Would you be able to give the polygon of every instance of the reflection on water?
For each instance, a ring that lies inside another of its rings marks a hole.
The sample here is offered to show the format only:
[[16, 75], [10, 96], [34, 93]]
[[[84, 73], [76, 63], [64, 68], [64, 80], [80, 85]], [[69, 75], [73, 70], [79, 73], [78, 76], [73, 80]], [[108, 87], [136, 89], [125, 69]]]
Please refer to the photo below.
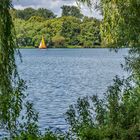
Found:
[[117, 53], [111, 52], [107, 49], [50, 49], [46, 50], [32, 49], [25, 49], [21, 51], [23, 62], [17, 61], [18, 66], [21, 76], [27, 83], [28, 87], [27, 91], [29, 94], [28, 98], [34, 102], [36, 108], [39, 112], [39, 124], [42, 131], [49, 126], [51, 127], [58, 128], [58, 127], [64, 130], [67, 128], [66, 123], [64, 118], [64, 114], [68, 108], [70, 104], [75, 103], [78, 97], [82, 97], [83, 96], [96, 94], [101, 95], [106, 89], [106, 87], [112, 83], [112, 80], [115, 75], [125, 75], [120, 65], [123, 61], [123, 56], [127, 55], [127, 49], [121, 50]]

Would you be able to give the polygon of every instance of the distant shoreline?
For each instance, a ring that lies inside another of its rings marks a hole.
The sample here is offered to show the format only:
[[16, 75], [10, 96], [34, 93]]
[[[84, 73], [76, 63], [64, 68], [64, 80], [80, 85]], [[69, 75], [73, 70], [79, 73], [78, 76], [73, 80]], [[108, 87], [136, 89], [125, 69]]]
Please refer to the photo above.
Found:
[[[130, 49], [126, 47], [122, 48], [106, 47], [86, 47], [88, 48], [80, 47], [74, 47], [72, 48], [68, 47], [64, 47], [52, 48], [54, 47], [50, 48], [49, 47], [45, 49]], [[20, 47], [18, 48], [16, 49], [38, 49], [40, 48], [30, 47]]]
[[[65, 47], [48, 47], [49, 49], [53, 48], [51, 49], [56, 48], [63, 48], [74, 49], [77, 48], [75, 49], [88, 48], [101, 48], [101, 47], [96, 45], [95, 47], [86, 47], [75, 45], [76, 46], [72, 45], [69, 45]], [[37, 49], [39, 47], [28, 46], [24, 46], [26, 47], [22, 46], [18, 48], [25, 49]]]

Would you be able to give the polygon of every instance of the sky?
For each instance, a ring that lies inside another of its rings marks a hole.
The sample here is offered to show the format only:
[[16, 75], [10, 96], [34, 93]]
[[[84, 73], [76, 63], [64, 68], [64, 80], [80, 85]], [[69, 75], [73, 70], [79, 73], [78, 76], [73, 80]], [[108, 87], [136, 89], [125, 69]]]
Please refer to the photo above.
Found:
[[[46, 8], [54, 12], [56, 15], [61, 16], [61, 12], [62, 12], [60, 7], [64, 5], [72, 5], [77, 6], [76, 2], [74, 1], [76, 0], [13, 0], [13, 2], [14, 8], [19, 9], [23, 9], [29, 7], [36, 8], [34, 9], [41, 8]], [[86, 16], [92, 17], [96, 17], [96, 18], [100, 19], [102, 18], [98, 11], [94, 10], [91, 11], [87, 6], [83, 5], [81, 5], [81, 12]]]

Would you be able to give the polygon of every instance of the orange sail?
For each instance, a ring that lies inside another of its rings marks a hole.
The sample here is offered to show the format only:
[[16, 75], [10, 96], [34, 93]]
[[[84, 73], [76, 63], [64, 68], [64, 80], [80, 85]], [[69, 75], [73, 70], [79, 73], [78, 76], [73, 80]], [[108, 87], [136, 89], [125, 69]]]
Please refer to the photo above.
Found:
[[47, 47], [45, 43], [44, 37], [42, 35], [42, 39], [39, 46], [40, 49], [46, 49]]

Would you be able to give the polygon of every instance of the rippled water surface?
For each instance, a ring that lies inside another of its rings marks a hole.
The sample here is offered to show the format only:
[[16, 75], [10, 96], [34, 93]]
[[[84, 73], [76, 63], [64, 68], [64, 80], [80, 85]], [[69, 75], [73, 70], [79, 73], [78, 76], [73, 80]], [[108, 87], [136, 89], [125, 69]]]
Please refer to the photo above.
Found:
[[39, 113], [39, 123], [41, 130], [43, 130], [48, 127], [59, 128], [63, 130], [67, 129], [66, 123], [64, 118], [64, 114], [68, 108], [71, 104], [75, 103], [78, 98], [83, 96], [96, 94], [101, 95], [106, 89], [106, 87], [112, 83], [112, 80], [115, 75], [120, 75], [120, 76], [125, 74], [121, 68], [120, 63], [123, 63], [123, 57], [128, 54], [126, 49], [121, 50], [117, 53], [111, 52], [107, 49], [50, 49], [46, 50], [32, 49], [24, 49], [20, 50], [22, 55], [23, 62], [17, 61], [19, 71], [23, 79], [26, 80], [28, 87], [27, 91], [29, 94], [28, 98], [34, 102], [36, 108]]

